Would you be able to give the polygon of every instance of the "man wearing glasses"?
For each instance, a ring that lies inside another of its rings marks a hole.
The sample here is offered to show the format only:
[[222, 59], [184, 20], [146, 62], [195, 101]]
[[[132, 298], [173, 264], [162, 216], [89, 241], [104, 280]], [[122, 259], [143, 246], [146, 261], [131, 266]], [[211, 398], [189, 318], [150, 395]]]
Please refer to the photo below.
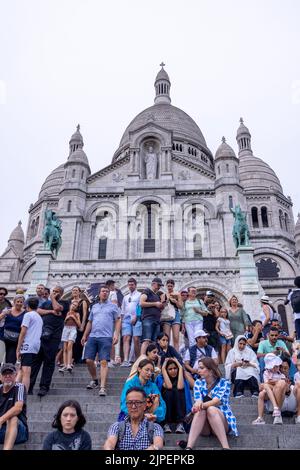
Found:
[[137, 319], [136, 311], [140, 301], [141, 293], [137, 291], [137, 281], [133, 278], [128, 279], [128, 285], [129, 293], [125, 295], [123, 299], [121, 308], [122, 330], [123, 344], [124, 360], [120, 367], [130, 367], [129, 357], [131, 342], [131, 338], [133, 337], [134, 346], [135, 358], [138, 358], [140, 354], [140, 340], [142, 333], [142, 325], [141, 321]]
[[148, 421], [144, 415], [146, 408], [146, 394], [144, 390], [138, 387], [133, 387], [128, 390], [126, 394], [126, 403], [128, 411], [128, 415], [123, 422], [114, 423], [109, 429], [107, 439], [103, 447], [104, 450], [161, 450], [163, 447], [163, 430], [159, 424]]
[[0, 444], [3, 444], [3, 450], [12, 450], [15, 444], [19, 444], [28, 441], [28, 431], [26, 413], [26, 391], [24, 385], [20, 383], [16, 383], [16, 378], [17, 374], [16, 367], [12, 364], [4, 364], [1, 368], [1, 379], [2, 383], [0, 386]]

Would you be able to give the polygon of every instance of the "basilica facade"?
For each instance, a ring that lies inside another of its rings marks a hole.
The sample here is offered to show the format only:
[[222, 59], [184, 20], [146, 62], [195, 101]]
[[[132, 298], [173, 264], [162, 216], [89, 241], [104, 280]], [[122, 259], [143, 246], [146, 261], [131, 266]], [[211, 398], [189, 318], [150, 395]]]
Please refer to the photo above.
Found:
[[128, 125], [112, 158], [111, 164], [92, 174], [88, 158], [83, 149], [84, 144], [79, 125], [69, 141], [69, 157], [46, 178], [35, 203], [30, 205], [28, 225], [25, 236], [20, 222], [12, 232], [6, 249], [0, 258], [0, 281], [12, 294], [18, 286], [29, 287], [43, 246], [42, 236], [45, 223], [45, 211], [51, 209], [62, 222], [62, 244], [56, 258], [51, 257], [47, 266], [47, 285], [62, 284], [67, 291], [75, 284], [85, 287], [94, 282], [113, 278], [124, 292], [128, 277], [136, 277], [140, 287], [148, 286], [154, 276], [158, 275], [165, 280], [170, 277], [174, 278], [178, 289], [195, 285], [200, 291], [207, 289], [214, 291], [220, 300], [224, 301], [234, 293], [242, 298], [243, 294], [240, 281], [240, 266], [232, 236], [233, 218], [231, 210], [238, 204], [246, 213], [260, 286], [284, 315], [283, 301], [295, 275], [299, 274], [300, 230], [300, 218], [295, 227], [290, 196], [285, 195], [278, 177], [268, 164], [253, 154], [251, 147], [251, 134], [241, 118], [237, 132], [237, 154], [223, 137], [215, 155], [211, 152], [199, 127], [187, 113], [171, 104], [171, 83], [163, 65], [154, 82], [154, 104], [141, 112]]

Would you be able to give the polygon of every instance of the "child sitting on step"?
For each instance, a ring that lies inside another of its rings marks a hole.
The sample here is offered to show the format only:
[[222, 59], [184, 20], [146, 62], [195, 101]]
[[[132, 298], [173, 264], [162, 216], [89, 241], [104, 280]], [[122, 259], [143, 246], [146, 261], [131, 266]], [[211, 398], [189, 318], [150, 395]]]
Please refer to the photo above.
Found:
[[64, 364], [58, 371], [62, 373], [66, 371], [72, 372], [72, 366], [73, 348], [77, 335], [77, 331], [81, 326], [80, 316], [78, 312], [79, 304], [78, 300], [73, 300], [71, 303], [69, 312], [68, 312], [64, 322], [65, 325], [63, 331], [61, 340], [64, 344], [63, 351], [63, 358]]

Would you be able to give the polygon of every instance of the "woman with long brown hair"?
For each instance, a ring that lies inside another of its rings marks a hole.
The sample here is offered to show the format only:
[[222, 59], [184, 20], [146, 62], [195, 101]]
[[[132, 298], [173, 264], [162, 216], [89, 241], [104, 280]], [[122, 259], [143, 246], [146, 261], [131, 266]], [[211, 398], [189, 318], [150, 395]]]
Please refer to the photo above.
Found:
[[200, 379], [196, 380], [194, 390], [194, 396], [195, 402], [192, 409], [194, 415], [188, 440], [186, 450], [191, 450], [195, 444], [199, 435], [207, 435], [214, 434], [220, 442], [223, 449], [229, 449], [227, 434], [231, 433], [237, 436], [238, 434], [236, 423], [236, 419], [232, 413], [229, 402], [230, 392], [230, 384], [226, 379], [222, 378], [218, 367], [213, 359], [206, 357], [199, 360], [198, 372]]
[[246, 312], [240, 304], [236, 295], [234, 295], [230, 298], [229, 303], [230, 307], [228, 311], [228, 318], [230, 321], [230, 329], [233, 335], [233, 340], [235, 340], [238, 335], [243, 335], [247, 329], [247, 328], [251, 323]]
[[77, 335], [73, 350], [73, 354], [74, 362], [77, 363], [81, 360], [82, 356], [83, 346], [81, 345], [81, 341], [86, 324], [88, 315], [88, 303], [86, 299], [83, 295], [82, 291], [79, 286], [74, 286], [72, 289], [71, 299], [78, 302], [78, 311], [80, 318], [81, 325], [77, 332]]

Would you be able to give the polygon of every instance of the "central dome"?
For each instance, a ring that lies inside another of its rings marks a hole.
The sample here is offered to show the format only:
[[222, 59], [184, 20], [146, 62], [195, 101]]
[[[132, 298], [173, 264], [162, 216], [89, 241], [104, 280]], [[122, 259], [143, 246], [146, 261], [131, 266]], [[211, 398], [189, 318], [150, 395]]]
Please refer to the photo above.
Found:
[[186, 113], [182, 110], [168, 103], [159, 103], [152, 106], [139, 113], [131, 122], [126, 129], [120, 142], [120, 148], [129, 143], [129, 133], [151, 122], [153, 122], [165, 129], [173, 132], [175, 138], [187, 140], [205, 147], [207, 148], [206, 142], [200, 129], [193, 119]]

